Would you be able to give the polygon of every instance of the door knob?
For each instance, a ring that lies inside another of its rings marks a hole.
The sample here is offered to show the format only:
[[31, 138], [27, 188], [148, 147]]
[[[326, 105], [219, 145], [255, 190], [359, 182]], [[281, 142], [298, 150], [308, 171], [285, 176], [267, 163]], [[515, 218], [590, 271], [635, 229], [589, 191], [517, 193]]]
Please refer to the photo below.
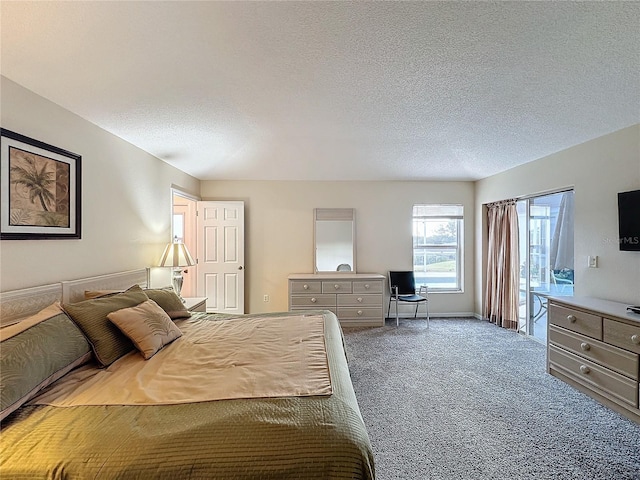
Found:
[[243, 270], [243, 266], [239, 266], [238, 269], [239, 270]]

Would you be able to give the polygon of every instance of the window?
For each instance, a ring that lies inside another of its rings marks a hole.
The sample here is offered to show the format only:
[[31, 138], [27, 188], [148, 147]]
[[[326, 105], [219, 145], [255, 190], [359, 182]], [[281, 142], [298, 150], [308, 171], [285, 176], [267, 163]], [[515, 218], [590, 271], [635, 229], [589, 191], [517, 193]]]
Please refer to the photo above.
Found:
[[429, 205], [413, 205], [413, 267], [417, 287], [424, 285], [428, 286], [431, 291], [462, 291], [462, 260], [463, 228], [463, 205], [450, 205], [433, 204]]

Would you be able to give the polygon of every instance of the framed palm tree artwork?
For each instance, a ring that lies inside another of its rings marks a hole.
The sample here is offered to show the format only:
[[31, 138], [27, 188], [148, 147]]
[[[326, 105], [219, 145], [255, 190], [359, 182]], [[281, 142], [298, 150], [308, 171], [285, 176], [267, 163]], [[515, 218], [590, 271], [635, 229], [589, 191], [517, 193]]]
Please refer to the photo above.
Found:
[[5, 129], [0, 129], [0, 240], [71, 239], [81, 239], [81, 156], [45, 143]]

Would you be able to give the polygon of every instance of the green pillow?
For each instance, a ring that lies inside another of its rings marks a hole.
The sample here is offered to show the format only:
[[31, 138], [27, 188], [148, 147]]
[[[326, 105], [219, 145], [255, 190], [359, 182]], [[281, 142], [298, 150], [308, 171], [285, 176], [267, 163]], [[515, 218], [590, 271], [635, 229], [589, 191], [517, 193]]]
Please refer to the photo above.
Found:
[[142, 289], [137, 285], [122, 293], [107, 297], [82, 301], [77, 303], [63, 305], [64, 309], [89, 340], [96, 358], [102, 365], [106, 367], [135, 348], [132, 342], [111, 322], [106, 318], [109, 313], [125, 308], [134, 307], [149, 299]]
[[152, 300], [158, 304], [168, 315], [172, 319], [186, 318], [191, 316], [191, 314], [187, 309], [182, 301], [171, 287], [170, 289], [148, 289], [144, 290], [145, 294]]
[[33, 397], [41, 390], [74, 368], [90, 360], [91, 356], [91, 349], [86, 339], [75, 323], [62, 311], [59, 305], [52, 305], [39, 313], [17, 324], [2, 329], [0, 336], [0, 421]]
[[[192, 315], [187, 309], [182, 301], [171, 287], [156, 289], [144, 289], [145, 294], [151, 299], [155, 301], [169, 316], [172, 319], [186, 318]], [[97, 290], [95, 291], [84, 291], [85, 298], [90, 299], [110, 297], [123, 292], [116, 290]]]

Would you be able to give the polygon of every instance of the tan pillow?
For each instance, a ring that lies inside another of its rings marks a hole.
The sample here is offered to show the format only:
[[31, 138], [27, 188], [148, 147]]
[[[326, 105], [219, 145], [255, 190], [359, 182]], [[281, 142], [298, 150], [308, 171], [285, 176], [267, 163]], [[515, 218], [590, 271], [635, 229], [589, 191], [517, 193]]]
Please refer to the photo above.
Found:
[[123, 293], [125, 291], [123, 290], [105, 290], [91, 291], [85, 290], [84, 293], [84, 298], [88, 300], [103, 297], [112, 296], [119, 293]]
[[117, 326], [134, 344], [141, 353], [145, 359], [149, 359], [163, 347], [180, 337], [182, 333], [163, 309], [153, 300], [148, 300], [137, 306], [123, 309], [108, 314], [107, 318]]

